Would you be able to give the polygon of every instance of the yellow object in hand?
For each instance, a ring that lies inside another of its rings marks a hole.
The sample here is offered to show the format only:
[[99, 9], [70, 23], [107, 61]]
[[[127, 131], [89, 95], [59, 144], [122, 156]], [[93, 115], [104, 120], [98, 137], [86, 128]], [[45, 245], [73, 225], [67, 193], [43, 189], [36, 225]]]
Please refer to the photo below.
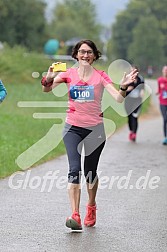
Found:
[[66, 72], [66, 63], [54, 63], [52, 64], [53, 70], [53, 72]]

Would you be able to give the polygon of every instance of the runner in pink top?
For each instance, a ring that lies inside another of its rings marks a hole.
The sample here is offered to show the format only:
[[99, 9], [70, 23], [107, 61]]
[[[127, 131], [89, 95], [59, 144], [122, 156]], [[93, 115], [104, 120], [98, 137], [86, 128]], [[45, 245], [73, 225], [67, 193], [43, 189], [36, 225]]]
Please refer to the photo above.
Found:
[[[65, 82], [68, 90], [68, 108], [65, 126], [63, 132], [63, 139], [67, 152], [69, 164], [68, 183], [69, 195], [72, 211], [72, 215], [66, 219], [66, 227], [77, 230], [81, 230], [82, 226], [80, 216], [80, 196], [81, 192], [80, 188], [81, 178], [81, 154], [82, 148], [84, 145], [84, 175], [86, 179], [87, 185], [88, 199], [86, 215], [84, 221], [84, 225], [89, 226], [94, 226], [96, 222], [96, 196], [98, 185], [97, 167], [101, 153], [104, 147], [106, 138], [104, 128], [101, 108], [101, 104], [104, 88], [114, 97], [117, 102], [123, 102], [126, 92], [128, 84], [133, 82], [138, 72], [136, 69], [132, 70], [130, 74], [124, 74], [119, 90], [116, 89], [108, 75], [103, 71], [98, 70], [92, 67], [93, 62], [97, 60], [102, 55], [92, 40], [82, 40], [75, 45], [71, 56], [78, 61], [78, 67], [74, 68], [70, 68], [65, 72], [59, 73], [53, 72], [53, 68], [51, 65], [49, 68], [46, 76], [42, 78], [43, 92], [49, 92], [58, 85]], [[57, 62], [58, 65], [61, 62]]]
[[162, 76], [158, 78], [158, 89], [157, 93], [159, 96], [159, 100], [161, 113], [163, 118], [163, 125], [164, 139], [162, 143], [163, 145], [167, 145], [167, 66], [164, 66], [162, 70]]

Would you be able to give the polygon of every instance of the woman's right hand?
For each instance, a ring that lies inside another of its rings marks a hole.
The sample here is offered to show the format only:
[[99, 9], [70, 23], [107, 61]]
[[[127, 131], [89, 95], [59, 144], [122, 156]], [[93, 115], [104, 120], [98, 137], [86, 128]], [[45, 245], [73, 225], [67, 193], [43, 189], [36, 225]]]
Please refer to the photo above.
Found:
[[[54, 72], [53, 69], [54, 68], [53, 65], [51, 65], [48, 70], [47, 75], [46, 73], [46, 78], [47, 82], [49, 82], [53, 81], [53, 79], [57, 76], [58, 72]], [[62, 62], [55, 62], [57, 63], [53, 63], [55, 64], [59, 64]]]

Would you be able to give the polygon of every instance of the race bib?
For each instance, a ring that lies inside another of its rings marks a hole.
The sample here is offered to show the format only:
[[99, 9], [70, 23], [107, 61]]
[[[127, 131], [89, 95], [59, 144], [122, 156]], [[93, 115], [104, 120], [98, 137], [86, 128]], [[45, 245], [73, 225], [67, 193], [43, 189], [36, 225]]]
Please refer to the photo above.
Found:
[[75, 85], [77, 86], [71, 86], [70, 89], [70, 98], [75, 101], [82, 102], [87, 102], [85, 101], [91, 102], [89, 101], [94, 101], [94, 86], [79, 86]]
[[162, 93], [162, 97], [163, 99], [167, 99], [167, 91], [164, 90]]

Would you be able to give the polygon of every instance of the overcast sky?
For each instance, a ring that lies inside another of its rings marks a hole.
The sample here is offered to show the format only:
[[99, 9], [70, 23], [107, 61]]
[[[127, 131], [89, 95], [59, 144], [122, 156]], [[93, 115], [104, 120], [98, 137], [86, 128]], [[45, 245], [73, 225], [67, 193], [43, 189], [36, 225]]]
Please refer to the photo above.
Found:
[[124, 9], [125, 9], [126, 5], [129, 1], [130, 0], [92, 0], [93, 3], [97, 6], [97, 10], [98, 20], [103, 24], [108, 26], [109, 25], [113, 22], [115, 17], [118, 12]]
[[[130, 0], [92, 0], [92, 4], [93, 2], [97, 7], [97, 17], [99, 22], [107, 26], [111, 25], [112, 21], [113, 22], [116, 15], [119, 11], [125, 9], [126, 5], [129, 1]], [[49, 11], [55, 6], [57, 2], [61, 2], [61, 0], [44, 0], [48, 5], [47, 11]]]

